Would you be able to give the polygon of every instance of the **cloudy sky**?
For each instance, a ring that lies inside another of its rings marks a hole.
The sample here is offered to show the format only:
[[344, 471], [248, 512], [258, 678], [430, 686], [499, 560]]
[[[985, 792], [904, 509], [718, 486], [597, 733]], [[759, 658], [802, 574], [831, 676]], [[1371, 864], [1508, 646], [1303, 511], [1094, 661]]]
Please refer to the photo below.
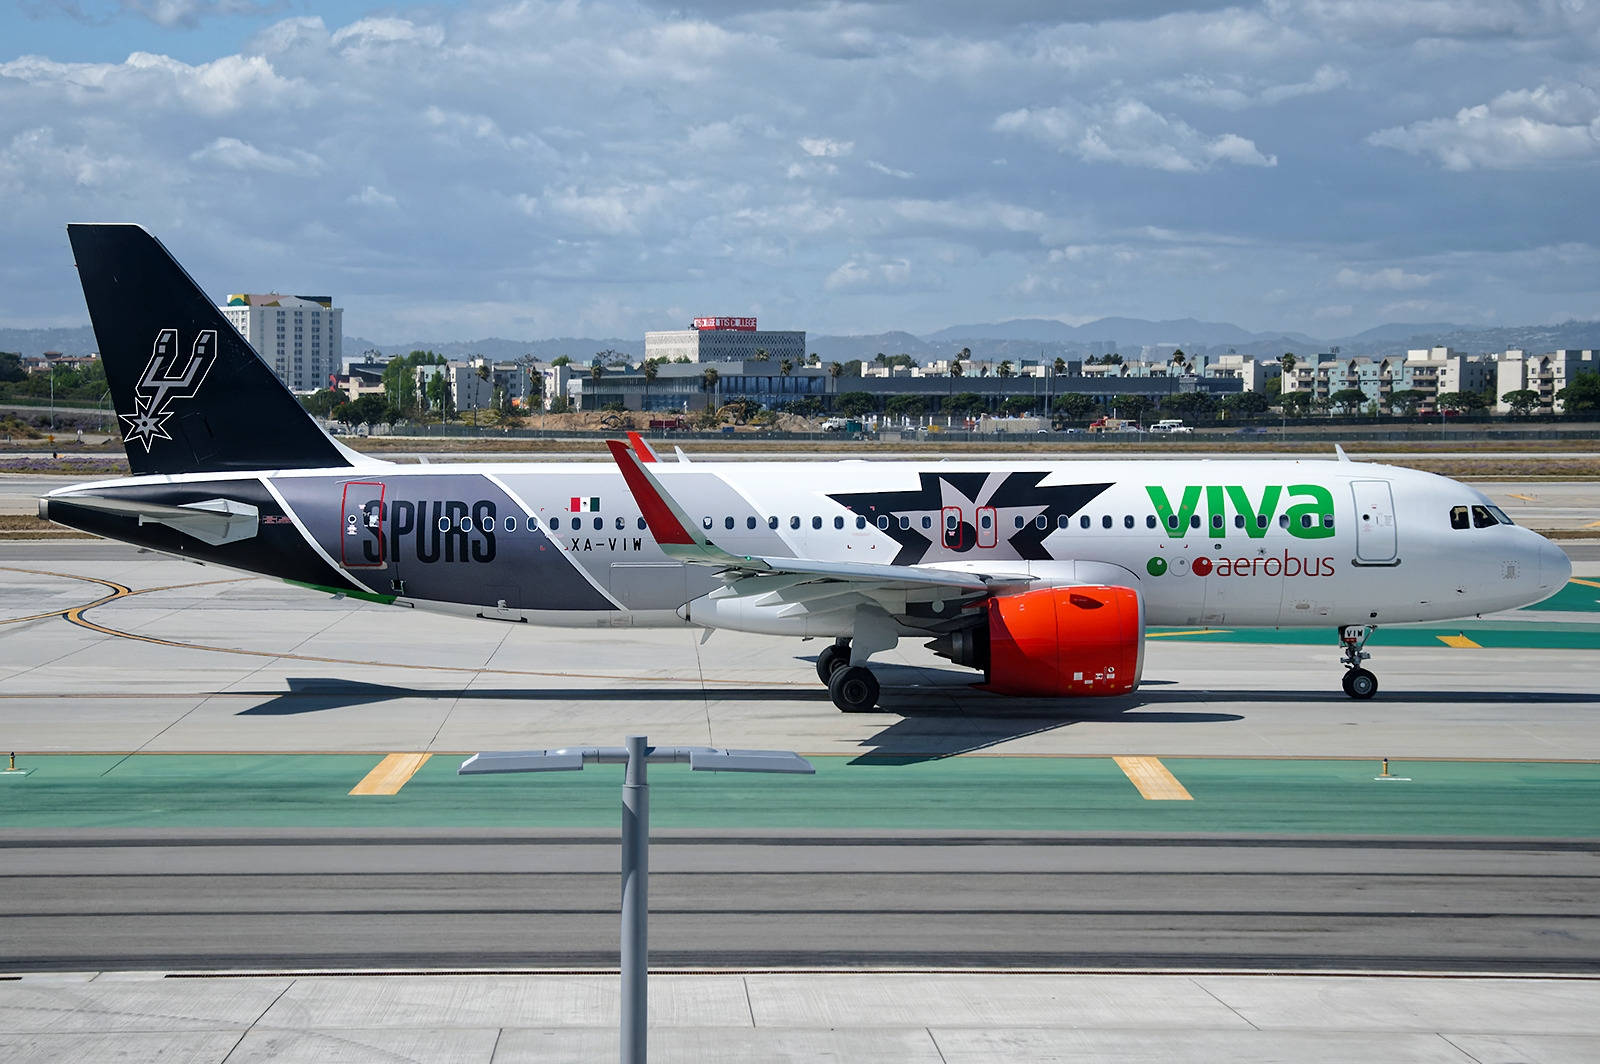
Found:
[[759, 314], [764, 326], [824, 332], [932, 331], [949, 324], [1017, 318], [1194, 317], [1335, 337], [1394, 320], [1526, 325], [1600, 314], [1600, 0], [1274, 0], [1237, 6], [1152, 0], [905, 0], [901, 2], [488, 0], [399, 7], [354, 0], [14, 0], [0, 8], [0, 326], [39, 327], [86, 322], [63, 226], [69, 220], [137, 220], [155, 232], [214, 296], [234, 290], [330, 293], [346, 308], [346, 332], [378, 340], [632, 336], [704, 314]]

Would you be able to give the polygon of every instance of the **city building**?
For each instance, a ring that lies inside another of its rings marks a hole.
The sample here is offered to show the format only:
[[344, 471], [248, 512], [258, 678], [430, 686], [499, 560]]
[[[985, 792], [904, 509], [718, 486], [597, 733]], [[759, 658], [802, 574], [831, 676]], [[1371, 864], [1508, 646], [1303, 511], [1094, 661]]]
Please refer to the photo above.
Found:
[[243, 293], [230, 295], [226, 306], [218, 307], [280, 380], [294, 392], [307, 393], [329, 387], [341, 369], [342, 308], [334, 307], [330, 296], [307, 296]]
[[1509, 412], [1511, 406], [1501, 398], [1509, 392], [1528, 390], [1537, 393], [1538, 400], [1533, 413], [1563, 414], [1565, 404], [1555, 396], [1578, 374], [1600, 372], [1600, 351], [1564, 349], [1533, 356], [1521, 349], [1510, 349], [1497, 356], [1494, 361], [1496, 412]]
[[645, 333], [645, 360], [662, 359], [670, 363], [686, 357], [690, 363], [759, 361], [763, 352], [769, 362], [778, 363], [788, 359], [796, 367], [805, 361], [805, 331], [759, 331], [755, 317], [696, 317], [691, 328], [685, 330], [653, 331]]
[[1308, 393], [1316, 403], [1327, 404], [1341, 391], [1360, 390], [1365, 397], [1362, 404], [1373, 403], [1386, 410], [1397, 392], [1419, 392], [1418, 411], [1430, 412], [1436, 409], [1438, 396], [1451, 393], [1483, 392], [1495, 384], [1496, 370], [1494, 361], [1486, 356], [1474, 356], [1448, 348], [1410, 349], [1405, 356], [1345, 358], [1337, 350], [1298, 357], [1292, 370], [1282, 376], [1282, 394]]

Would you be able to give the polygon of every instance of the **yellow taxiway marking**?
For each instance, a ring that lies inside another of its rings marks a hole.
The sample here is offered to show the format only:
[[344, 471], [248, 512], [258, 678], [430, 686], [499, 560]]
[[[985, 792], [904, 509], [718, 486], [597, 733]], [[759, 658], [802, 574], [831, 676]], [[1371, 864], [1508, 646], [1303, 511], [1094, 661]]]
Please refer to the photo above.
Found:
[[1159, 758], [1147, 756], [1114, 757], [1115, 764], [1123, 771], [1146, 800], [1193, 800], [1192, 796], [1164, 765]]
[[1200, 629], [1194, 630], [1162, 632], [1147, 632], [1145, 637], [1150, 638], [1203, 635], [1210, 634], [1226, 634], [1231, 630], [1215, 629]]
[[1600, 581], [1596, 581], [1578, 578], [1571, 578], [1570, 582], [1589, 587], [1600, 588]]
[[1512, 493], [1507, 493], [1509, 497], [1529, 502], [1536, 501], [1538, 497], [1524, 494]]
[[395, 795], [431, 757], [430, 753], [392, 753], [387, 756], [359, 783], [350, 791], [350, 795]]
[[1481, 648], [1481, 644], [1477, 643], [1463, 634], [1453, 635], [1440, 635], [1436, 637], [1447, 646], [1466, 649]]
[[1590, 528], [1595, 528], [1600, 527], [1600, 521], [1595, 521], [1588, 524], [1583, 527]]

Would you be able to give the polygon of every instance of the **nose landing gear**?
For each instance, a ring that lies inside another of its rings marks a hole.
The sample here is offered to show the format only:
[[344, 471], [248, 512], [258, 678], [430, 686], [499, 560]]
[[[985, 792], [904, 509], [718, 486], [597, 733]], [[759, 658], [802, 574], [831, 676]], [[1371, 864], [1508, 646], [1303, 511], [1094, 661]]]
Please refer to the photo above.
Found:
[[1359, 664], [1372, 656], [1363, 649], [1366, 642], [1375, 629], [1374, 625], [1347, 625], [1340, 629], [1340, 640], [1343, 645], [1342, 662], [1346, 670], [1342, 683], [1343, 690], [1349, 697], [1360, 700], [1371, 699], [1378, 691], [1377, 676]]

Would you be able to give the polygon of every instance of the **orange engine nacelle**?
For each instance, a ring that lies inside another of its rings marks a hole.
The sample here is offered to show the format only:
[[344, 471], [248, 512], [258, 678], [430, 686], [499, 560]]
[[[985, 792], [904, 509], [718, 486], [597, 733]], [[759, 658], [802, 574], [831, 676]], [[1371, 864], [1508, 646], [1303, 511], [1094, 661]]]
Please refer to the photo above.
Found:
[[1134, 588], [1119, 586], [1094, 585], [1052, 588], [993, 598], [987, 602], [988, 688], [1002, 694], [1051, 697], [1116, 695], [1136, 688], [1142, 673], [1144, 620], [1141, 596]]

